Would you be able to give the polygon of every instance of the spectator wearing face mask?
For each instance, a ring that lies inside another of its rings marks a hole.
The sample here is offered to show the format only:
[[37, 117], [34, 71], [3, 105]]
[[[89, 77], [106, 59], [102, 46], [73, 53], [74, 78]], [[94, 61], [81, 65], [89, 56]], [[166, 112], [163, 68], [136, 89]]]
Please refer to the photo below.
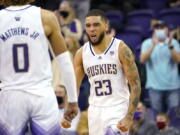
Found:
[[144, 107], [142, 102], [139, 102], [138, 105], [136, 112], [134, 113], [134, 117], [132, 125], [130, 129], [130, 135], [155, 135], [158, 131], [158, 129], [154, 121], [153, 121], [148, 118], [147, 117], [147, 113], [148, 113], [146, 108]]
[[151, 107], [158, 113], [167, 112], [170, 108], [178, 106], [180, 98], [179, 96], [180, 90], [180, 78], [178, 72], [178, 63], [180, 63], [180, 46], [177, 40], [173, 39], [172, 35], [169, 31], [167, 26], [163, 21], [159, 21], [154, 25], [153, 29], [153, 33], [152, 38], [146, 39], [142, 44], [140, 58], [140, 62], [145, 65], [147, 74], [146, 89], [149, 90], [149, 96], [151, 104]]
[[[55, 92], [58, 104], [59, 109], [60, 121], [63, 119], [64, 110], [65, 110], [67, 103], [67, 95], [66, 90], [64, 86], [65, 85], [58, 85], [56, 88]], [[66, 129], [62, 128], [61, 131], [61, 135], [77, 135], [76, 128], [77, 130], [77, 126], [80, 118], [80, 111], [79, 111], [76, 117], [72, 120], [71, 125], [71, 127]]]
[[67, 1], [65, 0], [61, 2], [59, 6], [59, 9], [55, 11], [55, 13], [58, 19], [59, 23], [61, 27], [62, 32], [65, 38], [66, 44], [68, 49], [74, 57], [74, 55], [75, 53], [80, 46], [79, 41], [81, 39], [82, 35], [82, 26], [80, 20], [77, 18], [76, 17], [74, 10], [70, 1]]
[[156, 120], [157, 126], [159, 130], [157, 134], [154, 135], [180, 135], [180, 134], [179, 130], [173, 127], [169, 127], [169, 119], [167, 114], [161, 114], [163, 113], [159, 114], [158, 114], [156, 118]]

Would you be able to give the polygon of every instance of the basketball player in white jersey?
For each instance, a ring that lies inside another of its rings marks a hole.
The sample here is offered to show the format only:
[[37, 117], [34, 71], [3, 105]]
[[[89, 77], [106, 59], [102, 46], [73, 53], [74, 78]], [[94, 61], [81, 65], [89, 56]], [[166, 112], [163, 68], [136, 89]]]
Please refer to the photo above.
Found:
[[[79, 49], [75, 56], [75, 69], [78, 85], [78, 89], [85, 74], [88, 76], [91, 87], [90, 88], [89, 106], [88, 113], [89, 131], [89, 135], [117, 135], [119, 131], [123, 135], [127, 135], [133, 118], [133, 115], [136, 109], [139, 99], [141, 89], [140, 85], [140, 81], [136, 65], [134, 61], [134, 58], [132, 53], [126, 44], [122, 41], [113, 37], [106, 35], [106, 32], [108, 28], [107, 19], [102, 11], [93, 9], [89, 12], [85, 18], [85, 29], [87, 34], [89, 38], [89, 42], [85, 43], [83, 47]], [[130, 88], [128, 88], [128, 83]]]
[[0, 11], [0, 79], [1, 83], [0, 84], [1, 91], [0, 92], [0, 135], [24, 135], [27, 123], [30, 123], [32, 132], [33, 135], [60, 135], [60, 127], [59, 114], [56, 98], [52, 86], [51, 62], [49, 56], [48, 50], [49, 48], [48, 43], [50, 42], [53, 50], [56, 56], [57, 60], [61, 66], [60, 68], [64, 74], [63, 76], [68, 95], [68, 101], [69, 103], [64, 115], [64, 118], [69, 121], [73, 119], [77, 113], [77, 102], [76, 79], [72, 63], [66, 48], [64, 40], [61, 34], [59, 25], [55, 16], [52, 12], [27, 4], [34, 0], [1, 0], [0, 2], [7, 8]]

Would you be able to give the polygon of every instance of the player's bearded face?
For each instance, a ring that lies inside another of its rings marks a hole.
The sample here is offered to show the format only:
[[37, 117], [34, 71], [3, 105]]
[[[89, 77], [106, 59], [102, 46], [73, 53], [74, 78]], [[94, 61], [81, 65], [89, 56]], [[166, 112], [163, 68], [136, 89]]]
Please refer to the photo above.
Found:
[[104, 38], [105, 34], [106, 33], [102, 32], [99, 37], [97, 41], [95, 41], [91, 40], [91, 38], [88, 34], [89, 42], [94, 46], [96, 46], [100, 44]]

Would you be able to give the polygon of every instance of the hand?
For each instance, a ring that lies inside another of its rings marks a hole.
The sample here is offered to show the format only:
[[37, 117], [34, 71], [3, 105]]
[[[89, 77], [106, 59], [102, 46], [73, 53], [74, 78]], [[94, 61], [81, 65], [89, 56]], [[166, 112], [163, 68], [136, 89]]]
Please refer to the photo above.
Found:
[[169, 34], [169, 39], [168, 44], [169, 48], [172, 44], [172, 40], [175, 32], [173, 31], [172, 30]]
[[152, 37], [152, 41], [154, 46], [158, 44], [159, 42], [159, 41], [156, 35], [155, 36], [155, 32]]
[[120, 131], [125, 132], [127, 132], [130, 128], [132, 123], [132, 119], [131, 119], [127, 117], [124, 118], [118, 122], [117, 127]]
[[78, 111], [78, 106], [77, 102], [73, 102], [75, 103], [68, 103], [68, 105], [66, 109], [65, 110], [64, 115], [64, 119], [70, 122], [71, 122], [73, 118], [77, 115]]
[[61, 124], [62, 127], [65, 128], [70, 128], [71, 127], [71, 123], [65, 119], [62, 119]]

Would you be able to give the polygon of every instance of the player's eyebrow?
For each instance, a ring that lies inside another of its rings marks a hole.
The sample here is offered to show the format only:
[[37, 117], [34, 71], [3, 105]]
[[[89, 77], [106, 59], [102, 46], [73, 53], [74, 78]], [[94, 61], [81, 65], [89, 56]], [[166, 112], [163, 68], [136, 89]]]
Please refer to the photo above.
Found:
[[86, 23], [86, 27], [88, 27], [92, 25], [95, 26], [99, 26], [101, 24], [99, 22], [95, 22], [95, 23], [90, 24], [92, 23]]
[[98, 22], [93, 23], [94, 26], [99, 26], [101, 24]]

